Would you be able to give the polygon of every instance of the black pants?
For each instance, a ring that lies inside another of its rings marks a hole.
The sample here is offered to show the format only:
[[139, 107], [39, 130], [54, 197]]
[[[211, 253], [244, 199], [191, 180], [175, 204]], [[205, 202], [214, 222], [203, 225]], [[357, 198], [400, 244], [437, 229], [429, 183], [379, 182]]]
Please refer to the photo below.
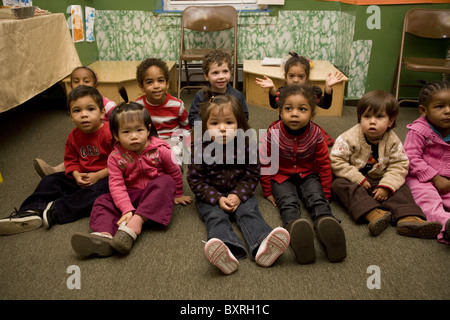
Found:
[[38, 210], [42, 213], [49, 202], [53, 201], [53, 209], [55, 210], [57, 222], [61, 224], [72, 222], [84, 217], [90, 216], [91, 210], [94, 202], [98, 196], [109, 192], [108, 178], [101, 179], [94, 185], [84, 188], [79, 187], [74, 179], [66, 176], [64, 172], [59, 172], [43, 177], [33, 193], [22, 203], [19, 212], [30, 210]]
[[332, 184], [332, 190], [334, 194], [342, 204], [348, 211], [349, 216], [355, 221], [361, 222], [359, 221], [364, 215], [372, 210], [377, 208], [386, 210], [392, 212], [392, 221], [395, 222], [404, 217], [409, 216], [417, 216], [426, 219], [422, 211], [415, 202], [409, 188], [406, 184], [402, 185], [395, 193], [389, 196], [387, 200], [379, 202], [373, 198], [373, 192], [381, 179], [376, 179], [366, 176], [368, 181], [372, 187], [369, 191], [360, 186], [344, 178], [336, 178]]
[[319, 217], [328, 216], [333, 217], [329, 204], [325, 196], [318, 174], [311, 174], [302, 179], [297, 175], [291, 177], [282, 183], [280, 184], [272, 180], [272, 193], [275, 199], [285, 226], [292, 221], [300, 218], [300, 210], [299, 199], [302, 201], [311, 216], [313, 221], [316, 221]]

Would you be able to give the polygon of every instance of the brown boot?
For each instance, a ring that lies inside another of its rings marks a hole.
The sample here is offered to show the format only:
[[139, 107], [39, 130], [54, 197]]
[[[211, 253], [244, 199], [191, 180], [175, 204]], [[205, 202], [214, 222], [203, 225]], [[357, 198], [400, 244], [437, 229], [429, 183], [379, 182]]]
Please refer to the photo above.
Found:
[[43, 160], [38, 158], [34, 158], [36, 159], [33, 159], [33, 164], [35, 171], [40, 175], [38, 176], [43, 177], [53, 173], [60, 172], [64, 172], [65, 170], [64, 163], [62, 163], [54, 167], [51, 166]]
[[404, 236], [415, 237], [425, 239], [429, 239], [436, 238], [440, 232], [442, 228], [442, 224], [439, 222], [428, 221], [424, 220], [419, 217], [415, 216], [408, 216], [399, 220], [397, 224], [397, 229], [398, 233]]
[[383, 210], [379, 209], [373, 209], [373, 210], [366, 214], [365, 217], [368, 222], [369, 222], [368, 227], [370, 232], [372, 236], [377, 236], [385, 230], [390, 223], [391, 219], [391, 213], [388, 211]]

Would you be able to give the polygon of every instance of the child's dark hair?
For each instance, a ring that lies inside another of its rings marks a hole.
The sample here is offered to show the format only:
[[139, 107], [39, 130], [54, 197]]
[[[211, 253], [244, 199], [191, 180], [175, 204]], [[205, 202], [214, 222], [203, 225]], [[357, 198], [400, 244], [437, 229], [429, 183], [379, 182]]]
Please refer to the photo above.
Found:
[[74, 72], [80, 69], [85, 69], [89, 71], [91, 73], [94, 80], [94, 86], [97, 86], [98, 82], [98, 79], [97, 75], [94, 70], [87, 66], [79, 66], [81, 67], [76, 67], [72, 72], [70, 76], [70, 81], [72, 84], [72, 76]]
[[296, 53], [291, 51], [289, 54], [292, 56], [287, 60], [284, 66], [285, 77], [288, 73], [290, 68], [295, 65], [300, 65], [304, 67], [307, 81], [309, 81], [310, 71], [310, 64], [309, 59], [303, 56], [301, 56]]
[[312, 87], [306, 85], [302, 85], [294, 84], [292, 85], [288, 85], [282, 88], [284, 89], [280, 91], [280, 92], [277, 103], [280, 113], [282, 110], [282, 106], [283, 106], [285, 102], [287, 97], [298, 94], [301, 95], [307, 99], [310, 107], [314, 113], [317, 102], [317, 99], [314, 91]]
[[104, 109], [103, 98], [99, 91], [94, 87], [84, 85], [80, 85], [69, 92], [67, 99], [67, 106], [70, 113], [70, 106], [71, 102], [72, 102], [86, 96], [90, 96], [97, 104], [100, 109], [100, 110]]
[[237, 98], [231, 95], [226, 94], [222, 94], [212, 98], [211, 100], [203, 104], [202, 105], [199, 112], [202, 122], [202, 126], [203, 134], [207, 129], [207, 122], [209, 118], [211, 110], [216, 107], [223, 108], [226, 106], [230, 107], [237, 121], [237, 125], [238, 129], [248, 130], [250, 127], [248, 123], [244, 112], [241, 104]]
[[169, 80], [169, 70], [165, 61], [162, 60], [157, 58], [150, 58], [143, 60], [137, 67], [136, 76], [138, 83], [142, 86], [144, 81], [145, 75], [145, 73], [149, 67], [155, 66], [161, 69], [163, 73], [164, 77], [167, 83]]
[[216, 63], [220, 67], [223, 63], [227, 63], [230, 70], [231, 70], [232, 66], [232, 62], [231, 57], [228, 53], [222, 50], [218, 49], [209, 52], [203, 57], [202, 70], [204, 74], [208, 74], [211, 64]]
[[360, 123], [362, 115], [366, 112], [372, 112], [373, 114], [377, 114], [382, 111], [385, 111], [388, 116], [390, 120], [394, 119], [393, 125], [386, 130], [388, 131], [394, 128], [396, 124], [396, 118], [399, 112], [399, 106], [398, 102], [392, 94], [386, 91], [380, 90], [375, 90], [365, 94], [359, 101], [357, 105], [357, 113], [358, 123]]
[[425, 85], [421, 90], [419, 96], [419, 105], [421, 105], [425, 107], [429, 104], [434, 94], [442, 90], [445, 90], [450, 89], [450, 82], [446, 81], [432, 81], [434, 82], [429, 82], [425, 84]]
[[158, 137], [158, 134], [150, 116], [147, 110], [141, 105], [135, 102], [128, 102], [128, 96], [125, 89], [122, 87], [119, 88], [119, 92], [125, 102], [123, 102], [114, 108], [113, 109], [109, 117], [109, 124], [111, 133], [113, 137], [113, 143], [114, 141], [114, 137], [118, 136], [120, 123], [120, 121], [125, 115], [125, 121], [141, 121], [144, 123], [145, 127], [149, 129], [149, 137]]

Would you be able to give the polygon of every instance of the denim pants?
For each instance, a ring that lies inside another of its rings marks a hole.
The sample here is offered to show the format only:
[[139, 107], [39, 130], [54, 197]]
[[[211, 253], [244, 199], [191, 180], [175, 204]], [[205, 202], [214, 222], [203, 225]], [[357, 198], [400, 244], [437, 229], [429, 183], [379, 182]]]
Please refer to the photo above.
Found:
[[231, 221], [233, 218], [242, 233], [250, 253], [252, 261], [254, 260], [258, 249], [262, 241], [268, 236], [272, 229], [264, 220], [260, 213], [256, 198], [253, 196], [246, 201], [241, 203], [235, 212], [231, 213], [227, 213], [220, 208], [218, 204], [212, 205], [200, 201], [196, 201], [196, 205], [201, 219], [205, 222], [208, 236], [208, 240], [212, 238], [217, 238], [223, 241], [237, 259], [244, 259], [247, 253], [242, 242], [232, 227]]
[[90, 216], [92, 207], [98, 196], [109, 192], [108, 178], [103, 178], [93, 185], [85, 188], [79, 187], [74, 179], [66, 176], [64, 172], [59, 172], [43, 177], [33, 193], [22, 203], [19, 212], [29, 210], [38, 210], [42, 213], [49, 202], [53, 201], [52, 208], [56, 214], [57, 223], [61, 224], [73, 222], [81, 218]]
[[292, 176], [280, 184], [273, 180], [271, 182], [272, 192], [281, 215], [281, 217], [285, 227], [289, 223], [300, 218], [300, 210], [299, 199], [302, 201], [308, 211], [314, 223], [319, 217], [328, 216], [333, 217], [329, 204], [325, 196], [318, 174], [310, 174], [305, 177], [301, 178], [297, 175]]

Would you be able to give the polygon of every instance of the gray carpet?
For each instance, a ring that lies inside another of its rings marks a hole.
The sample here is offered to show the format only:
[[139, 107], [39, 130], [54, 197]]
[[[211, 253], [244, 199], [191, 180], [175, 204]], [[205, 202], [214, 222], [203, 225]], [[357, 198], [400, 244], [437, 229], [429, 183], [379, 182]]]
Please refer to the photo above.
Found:
[[[433, 240], [425, 240], [400, 236], [394, 227], [390, 227], [378, 237], [371, 237], [366, 226], [355, 224], [335, 201], [330, 204], [336, 217], [341, 220], [346, 233], [348, 257], [341, 263], [329, 263], [320, 244], [316, 241], [317, 259], [314, 264], [300, 266], [289, 248], [271, 268], [261, 268], [249, 259], [241, 261], [237, 272], [227, 277], [208, 263], [203, 253], [203, 242], [206, 238], [205, 226], [199, 219], [194, 205], [175, 207], [171, 224], [167, 229], [152, 225], [147, 226], [128, 256], [117, 255], [107, 258], [83, 259], [76, 255], [70, 244], [71, 233], [79, 231], [89, 232], [88, 218], [64, 225], [57, 225], [48, 230], [41, 229], [17, 235], [0, 237], [0, 300], [60, 300], [96, 299], [179, 300], [396, 300], [447, 300], [450, 295], [450, 247]], [[42, 158], [55, 165], [62, 161], [65, 140], [73, 125], [58, 94], [50, 92], [13, 110], [0, 114], [0, 171], [4, 180], [0, 185], [0, 217], [7, 217], [34, 189], [40, 179], [32, 167], [32, 158]], [[320, 117], [315, 120], [334, 138], [356, 122], [355, 106], [345, 106], [343, 118]], [[252, 128], [265, 128], [278, 116], [275, 111], [249, 106]], [[261, 214], [272, 227], [281, 225], [279, 213], [262, 195], [261, 187], [257, 188]], [[402, 140], [405, 136], [407, 124], [419, 116], [415, 107], [401, 108], [396, 131]], [[73, 266], [79, 267], [80, 289], [69, 289], [73, 279]], [[370, 284], [376, 284], [371, 266], [379, 267], [380, 288], [369, 289]], [[183, 98], [188, 108], [193, 94], [184, 94]], [[185, 193], [191, 195], [189, 187], [185, 184]], [[310, 218], [304, 208], [301, 216]]]

